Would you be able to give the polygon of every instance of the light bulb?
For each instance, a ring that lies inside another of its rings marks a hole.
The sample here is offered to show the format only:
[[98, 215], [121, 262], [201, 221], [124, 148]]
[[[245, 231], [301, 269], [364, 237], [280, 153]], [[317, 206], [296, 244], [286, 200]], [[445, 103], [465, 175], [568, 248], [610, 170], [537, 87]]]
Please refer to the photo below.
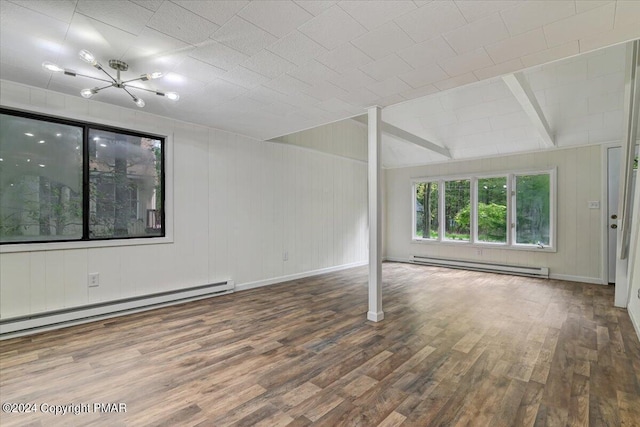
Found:
[[55, 72], [62, 72], [65, 70], [64, 69], [50, 62], [43, 62], [42, 65], [43, 68], [48, 71]]
[[147, 78], [151, 79], [155, 79], [159, 78], [163, 76], [163, 73], [161, 72], [154, 72], [146, 75], [149, 77]]
[[92, 53], [88, 51], [83, 49], [79, 53], [80, 58], [86, 62], [92, 65], [96, 65], [97, 63], [96, 59]]
[[98, 92], [93, 89], [91, 89], [87, 88], [80, 91], [81, 96], [88, 99], [89, 98], [90, 98], [96, 93]]
[[177, 101], [180, 97], [178, 93], [174, 92], [166, 92], [165, 95], [168, 99], [175, 101]]
[[134, 98], [134, 101], [137, 106], [141, 108], [143, 108], [145, 105], [145, 101], [139, 98]]

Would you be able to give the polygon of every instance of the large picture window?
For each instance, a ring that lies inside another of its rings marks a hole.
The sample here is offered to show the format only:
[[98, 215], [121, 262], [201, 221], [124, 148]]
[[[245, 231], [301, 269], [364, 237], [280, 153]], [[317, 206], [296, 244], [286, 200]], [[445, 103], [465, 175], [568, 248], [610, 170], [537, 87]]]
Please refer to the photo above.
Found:
[[128, 131], [5, 110], [0, 110], [0, 244], [17, 243], [153, 237], [164, 236], [163, 218], [164, 204], [164, 138]]
[[509, 248], [536, 249], [553, 249], [554, 240], [553, 214], [555, 187], [555, 170], [548, 170], [529, 173], [511, 173], [499, 175], [459, 177], [455, 179], [439, 178], [417, 179], [413, 180], [414, 207], [413, 239], [418, 241], [449, 242], [462, 244], [491, 245]]

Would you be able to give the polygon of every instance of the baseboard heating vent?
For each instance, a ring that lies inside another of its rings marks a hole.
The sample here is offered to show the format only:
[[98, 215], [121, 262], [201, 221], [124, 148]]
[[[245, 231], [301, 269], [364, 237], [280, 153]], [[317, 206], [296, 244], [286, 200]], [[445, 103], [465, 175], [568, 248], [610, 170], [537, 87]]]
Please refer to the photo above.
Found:
[[546, 267], [533, 267], [514, 265], [494, 263], [471, 261], [446, 259], [414, 255], [411, 259], [411, 262], [419, 264], [455, 268], [497, 273], [517, 275], [544, 278], [549, 278], [549, 269]]
[[229, 281], [193, 287], [174, 291], [170, 291], [106, 302], [24, 316], [4, 319], [0, 319], [0, 340], [39, 332], [123, 315], [206, 298], [227, 294], [234, 292], [235, 286], [234, 281]]

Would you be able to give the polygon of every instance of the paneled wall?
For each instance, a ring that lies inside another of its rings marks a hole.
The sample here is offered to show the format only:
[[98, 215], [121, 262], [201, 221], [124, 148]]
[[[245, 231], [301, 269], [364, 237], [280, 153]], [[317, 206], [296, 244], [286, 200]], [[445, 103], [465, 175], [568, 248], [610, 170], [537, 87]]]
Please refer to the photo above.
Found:
[[[0, 105], [171, 136], [173, 193], [173, 243], [147, 245], [36, 251], [0, 254], [0, 317], [6, 318], [189, 287], [233, 279], [240, 289], [349, 265], [367, 263], [367, 246], [366, 163], [290, 145], [265, 142], [234, 134], [62, 94], [2, 81], [0, 89]], [[87, 275], [94, 272], [100, 273], [100, 287], [87, 288]]]
[[[387, 226], [385, 257], [392, 259], [408, 259], [413, 255], [425, 255], [456, 259], [475, 260], [533, 266], [547, 266], [554, 277], [565, 279], [602, 283], [602, 210], [606, 205], [602, 197], [601, 146], [582, 147], [469, 161], [451, 162], [446, 164], [386, 170]], [[466, 245], [421, 243], [412, 241], [412, 209], [411, 178], [497, 172], [514, 170], [543, 169], [557, 167], [557, 253], [498, 249], [483, 246], [480, 254], [477, 247]], [[589, 209], [587, 201], [600, 201], [601, 209]]]

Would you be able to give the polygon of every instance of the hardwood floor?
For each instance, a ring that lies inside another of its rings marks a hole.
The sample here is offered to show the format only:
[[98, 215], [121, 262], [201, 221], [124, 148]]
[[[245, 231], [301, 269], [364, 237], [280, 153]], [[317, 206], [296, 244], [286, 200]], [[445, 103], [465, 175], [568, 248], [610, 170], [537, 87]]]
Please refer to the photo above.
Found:
[[[640, 344], [625, 310], [613, 308], [613, 287], [507, 276], [386, 262], [383, 267], [385, 320], [377, 324], [366, 321], [367, 270], [360, 268], [25, 337], [0, 342], [0, 395], [3, 403], [35, 403], [39, 412], [26, 414], [0, 413], [1, 426], [121, 426], [313, 426], [518, 426], [543, 425], [640, 426]], [[126, 403], [126, 413], [89, 413], [54, 415], [40, 412], [43, 404]]]

